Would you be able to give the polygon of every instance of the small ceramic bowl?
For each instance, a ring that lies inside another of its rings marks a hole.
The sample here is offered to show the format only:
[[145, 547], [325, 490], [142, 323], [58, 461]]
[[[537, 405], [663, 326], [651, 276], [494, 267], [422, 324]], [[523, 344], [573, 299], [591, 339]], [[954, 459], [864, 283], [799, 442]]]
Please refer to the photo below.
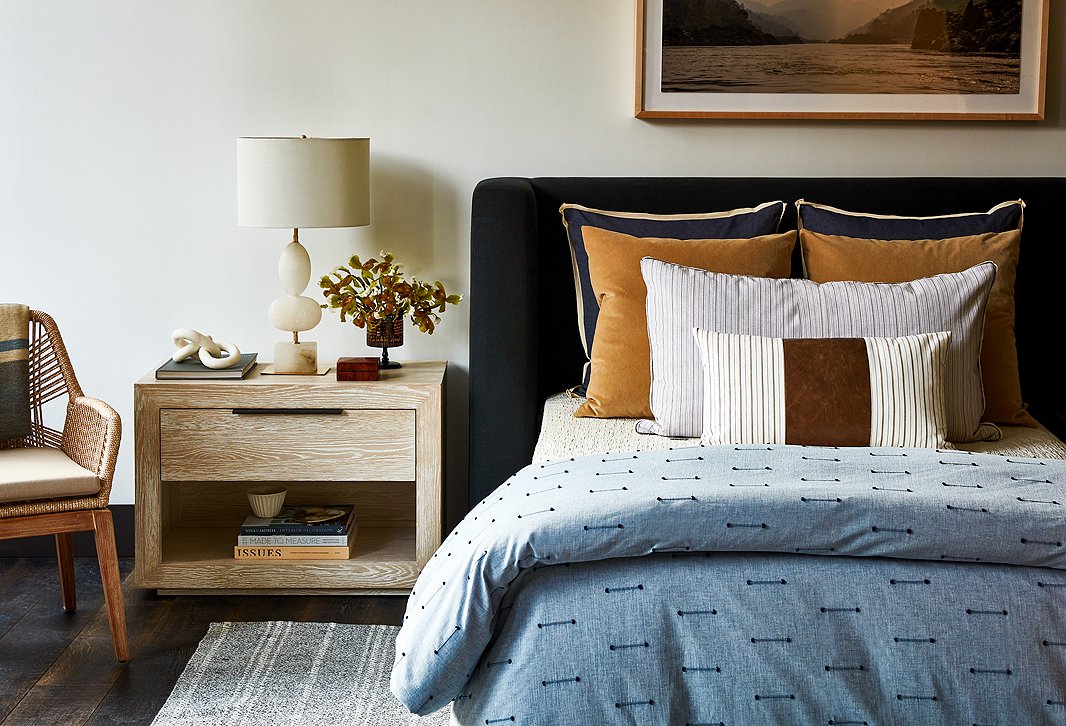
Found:
[[250, 489], [247, 495], [252, 511], [257, 517], [268, 518], [276, 516], [282, 510], [287, 491], [284, 487], [276, 486], [263, 486]]

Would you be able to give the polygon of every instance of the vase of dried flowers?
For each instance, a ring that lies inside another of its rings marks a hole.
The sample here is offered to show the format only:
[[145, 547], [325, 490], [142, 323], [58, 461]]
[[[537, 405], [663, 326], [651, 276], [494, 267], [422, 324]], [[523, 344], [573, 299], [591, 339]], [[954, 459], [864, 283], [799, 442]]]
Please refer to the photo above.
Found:
[[391, 317], [381, 320], [368, 320], [366, 326], [366, 340], [368, 347], [382, 348], [382, 355], [379, 368], [385, 369], [402, 367], [400, 363], [389, 360], [388, 349], [398, 347], [403, 344], [404, 322], [404, 317]]
[[432, 335], [448, 305], [457, 305], [463, 298], [459, 294], [448, 294], [440, 280], [432, 283], [406, 276], [392, 254], [382, 251], [380, 259], [370, 258], [364, 261], [354, 254], [345, 265], [339, 266], [319, 281], [327, 302], [322, 307], [339, 311], [341, 322], [349, 321], [357, 327], [367, 329], [367, 346], [383, 348], [380, 368], [399, 368], [400, 364], [389, 359], [388, 350], [403, 344], [404, 317], [410, 316], [411, 322], [422, 332]]

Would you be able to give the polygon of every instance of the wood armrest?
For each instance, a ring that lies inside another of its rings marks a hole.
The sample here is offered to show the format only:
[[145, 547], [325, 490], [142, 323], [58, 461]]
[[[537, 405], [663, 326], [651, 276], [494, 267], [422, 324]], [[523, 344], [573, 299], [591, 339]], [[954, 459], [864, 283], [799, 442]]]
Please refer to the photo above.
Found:
[[97, 474], [101, 481], [101, 496], [106, 503], [112, 483], [121, 437], [121, 421], [118, 413], [105, 402], [91, 397], [82, 396], [71, 399], [68, 406], [62, 441], [62, 449], [66, 455], [83, 467]]

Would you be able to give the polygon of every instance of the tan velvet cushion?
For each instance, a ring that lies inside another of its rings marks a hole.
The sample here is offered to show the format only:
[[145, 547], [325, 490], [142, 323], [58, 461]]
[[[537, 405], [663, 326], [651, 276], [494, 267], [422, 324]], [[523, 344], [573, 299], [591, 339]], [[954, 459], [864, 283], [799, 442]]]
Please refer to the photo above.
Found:
[[789, 276], [796, 232], [741, 239], [682, 240], [657, 238], [641, 238], [587, 226], [583, 233], [589, 260], [590, 279], [600, 307], [596, 334], [591, 352], [592, 370], [585, 402], [575, 412], [575, 416], [607, 418], [650, 418], [650, 354], [646, 310], [646, 289], [639, 262], [646, 257], [717, 272], [765, 277], [785, 278]]
[[994, 261], [998, 269], [988, 300], [980, 360], [985, 397], [984, 420], [1009, 425], [1037, 426], [1035, 420], [1026, 412], [1021, 393], [1015, 335], [1015, 307], [1014, 292], [1021, 231], [1013, 231], [935, 240], [871, 240], [818, 234], [804, 230], [799, 234], [807, 277], [816, 282], [851, 280], [863, 282], [905, 282], [938, 274], [959, 272], [985, 261]]
[[77, 464], [58, 449], [29, 447], [0, 450], [0, 502], [9, 502], [93, 495], [99, 492], [101, 483], [95, 474]]

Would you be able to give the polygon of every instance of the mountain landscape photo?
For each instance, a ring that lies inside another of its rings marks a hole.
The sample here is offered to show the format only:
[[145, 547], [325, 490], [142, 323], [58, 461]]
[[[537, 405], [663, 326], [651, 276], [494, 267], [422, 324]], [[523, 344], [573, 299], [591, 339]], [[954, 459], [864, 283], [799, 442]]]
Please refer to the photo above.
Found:
[[725, 46], [791, 44], [813, 42], [833, 42], [857, 44], [907, 44], [917, 48], [947, 52], [1018, 53], [1020, 48], [1022, 0], [663, 0], [663, 45], [668, 46], [720, 45]]
[[1038, 0], [663, 0], [662, 29], [662, 87], [665, 92], [883, 93], [1004, 94], [1019, 92], [1023, 2]]

